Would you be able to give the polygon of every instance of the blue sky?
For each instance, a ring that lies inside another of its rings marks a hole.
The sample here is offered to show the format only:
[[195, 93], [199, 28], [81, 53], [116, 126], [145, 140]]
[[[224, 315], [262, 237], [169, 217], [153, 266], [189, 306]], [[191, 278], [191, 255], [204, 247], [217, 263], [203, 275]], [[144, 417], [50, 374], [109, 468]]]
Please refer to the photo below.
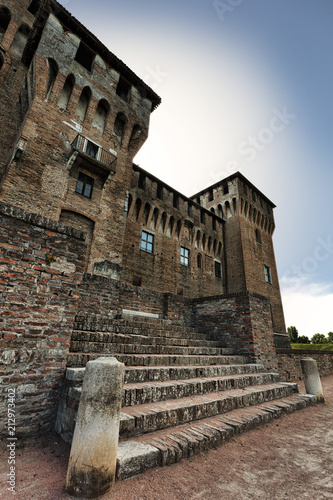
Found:
[[188, 196], [232, 173], [238, 169], [277, 205], [275, 212], [276, 226], [274, 242], [287, 325], [296, 325], [300, 333], [311, 336], [317, 332], [326, 334], [333, 329], [333, 232], [332, 228], [333, 142], [333, 2], [329, 0], [162, 0], [96, 0], [92, 3], [82, 0], [71, 0], [61, 2], [110, 49], [154, 89], [162, 97], [162, 104], [152, 115], [149, 139], [135, 159], [138, 164]]

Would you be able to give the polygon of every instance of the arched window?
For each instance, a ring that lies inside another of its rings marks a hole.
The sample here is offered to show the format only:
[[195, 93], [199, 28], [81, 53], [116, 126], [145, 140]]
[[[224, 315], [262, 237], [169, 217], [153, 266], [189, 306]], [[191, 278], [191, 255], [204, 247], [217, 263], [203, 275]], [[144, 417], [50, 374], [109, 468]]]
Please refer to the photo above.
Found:
[[143, 222], [147, 227], [150, 211], [150, 204], [148, 203], [146, 203], [144, 208], [143, 217]]
[[200, 253], [197, 256], [197, 267], [200, 269], [202, 269], [202, 257]]
[[169, 221], [169, 225], [168, 226], [166, 235], [169, 237], [173, 236], [172, 235], [173, 230], [174, 226], [174, 218], [175, 217], [171, 216]]
[[58, 105], [61, 109], [66, 110], [74, 87], [75, 81], [74, 76], [72, 75], [67, 76], [67, 77], [58, 101]]
[[223, 211], [222, 206], [220, 203], [217, 208], [218, 208], [218, 216], [221, 218], [223, 218]]
[[0, 10], [0, 42], [1, 42], [7, 29], [11, 19], [11, 15], [9, 9], [8, 9], [5, 7], [1, 7]]
[[35, 16], [37, 14], [39, 7], [39, 0], [32, 0], [27, 10]]
[[235, 199], [234, 197], [232, 201], [233, 205], [233, 210], [235, 215], [236, 215], [237, 205], [236, 197]]
[[11, 48], [16, 54], [21, 56], [25, 47], [28, 37], [30, 33], [30, 27], [26, 24], [22, 24], [17, 31], [11, 46]]
[[48, 74], [48, 82], [47, 86], [46, 99], [48, 100], [52, 91], [54, 84], [58, 74], [58, 66], [55, 60], [50, 58], [48, 60], [47, 58]]
[[204, 252], [205, 251], [206, 243], [206, 236], [207, 235], [203, 234], [201, 246], [201, 250]]
[[163, 212], [161, 219], [159, 228], [159, 232], [163, 235], [166, 227], [167, 220], [167, 216], [166, 212]]
[[127, 123], [127, 119], [124, 113], [118, 113], [115, 121], [114, 128], [114, 133], [116, 136], [118, 143], [118, 147], [120, 147], [122, 143], [124, 133], [126, 124]]
[[83, 122], [85, 118], [89, 105], [92, 93], [90, 87], [84, 87], [81, 93], [78, 103], [76, 111], [76, 115], [79, 119], [79, 120]]
[[215, 214], [215, 209], [213, 207], [209, 210], [214, 214]]
[[130, 211], [132, 205], [133, 199], [131, 194], [128, 194], [127, 202], [125, 206], [125, 211], [127, 214], [128, 215]]
[[225, 204], [226, 216], [228, 218], [232, 217], [232, 215], [229, 202], [228, 200]]
[[202, 232], [198, 231], [197, 232], [195, 243], [195, 249], [198, 249], [199, 247], [201, 235], [201, 233]]
[[209, 236], [208, 241], [208, 245], [207, 249], [209, 254], [211, 253], [212, 240], [211, 236]]
[[256, 242], [261, 245], [261, 235], [259, 230], [257, 228], [255, 231]]
[[157, 226], [157, 222], [159, 214], [159, 212], [158, 208], [155, 208], [153, 212], [153, 216], [152, 217], [150, 226], [152, 230], [155, 230]]
[[134, 219], [137, 221], [139, 221], [139, 219], [141, 208], [142, 203], [140, 198], [139, 197], [136, 201], [135, 205], [134, 214]]
[[142, 129], [140, 125], [136, 124], [135, 124], [132, 130], [132, 131], [128, 147], [128, 150], [134, 149], [135, 150], [137, 149], [139, 144], [142, 133]]
[[99, 101], [94, 117], [92, 122], [92, 126], [96, 128], [103, 134], [105, 129], [106, 122], [110, 107], [108, 102], [104, 99], [103, 99]]
[[182, 224], [181, 220], [178, 220], [176, 230], [176, 237], [179, 241], [180, 237], [180, 236]]

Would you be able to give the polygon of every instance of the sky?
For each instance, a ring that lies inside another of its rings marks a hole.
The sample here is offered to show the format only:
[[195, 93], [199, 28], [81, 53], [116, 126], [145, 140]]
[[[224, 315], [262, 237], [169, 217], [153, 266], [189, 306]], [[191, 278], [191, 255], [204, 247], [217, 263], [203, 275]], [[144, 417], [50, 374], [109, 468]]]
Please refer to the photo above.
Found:
[[300, 335], [326, 334], [333, 329], [333, 232], [332, 228], [333, 152], [333, 2], [329, 0], [126, 0], [119, 1], [108, 0], [62, 0], [62, 4], [138, 75], [160, 95], [163, 103], [152, 113], [149, 137], [134, 161], [142, 167], [184, 194], [190, 196], [238, 170], [276, 204], [274, 245], [287, 326], [296, 326]]

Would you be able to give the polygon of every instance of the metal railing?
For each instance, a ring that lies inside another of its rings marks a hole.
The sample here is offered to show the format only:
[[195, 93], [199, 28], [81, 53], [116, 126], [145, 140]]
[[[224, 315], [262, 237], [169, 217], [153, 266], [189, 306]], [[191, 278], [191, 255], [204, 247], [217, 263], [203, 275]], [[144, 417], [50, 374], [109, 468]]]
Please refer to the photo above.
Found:
[[105, 150], [82, 135], [78, 134], [72, 143], [72, 147], [77, 150], [87, 155], [105, 165], [109, 167], [116, 161], [117, 157], [110, 152]]

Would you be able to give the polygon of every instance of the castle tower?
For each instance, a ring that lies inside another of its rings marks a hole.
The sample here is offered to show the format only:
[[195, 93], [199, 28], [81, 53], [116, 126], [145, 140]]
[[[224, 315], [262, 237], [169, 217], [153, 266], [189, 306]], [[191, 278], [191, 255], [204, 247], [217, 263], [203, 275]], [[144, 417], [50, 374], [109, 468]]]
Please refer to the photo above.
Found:
[[272, 238], [275, 227], [273, 212], [275, 205], [241, 174], [238, 172], [191, 197], [206, 208], [220, 216], [225, 220], [224, 230], [226, 287], [227, 293], [234, 293], [249, 291], [266, 296], [270, 299], [274, 331], [278, 333], [285, 333], [285, 325], [277, 271]]
[[160, 104], [160, 98], [93, 35], [56, 1], [22, 1], [16, 0], [0, 6], [0, 34], [1, 40], [0, 83], [7, 93], [2, 99], [1, 109], [7, 111], [2, 121], [10, 120], [10, 125], [1, 127], [2, 159], [0, 200], [84, 231], [87, 235], [89, 259], [88, 271], [92, 271], [94, 262], [107, 258], [120, 268], [122, 260], [122, 246], [125, 224], [124, 205], [131, 180], [133, 158], [147, 138], [151, 112]]

